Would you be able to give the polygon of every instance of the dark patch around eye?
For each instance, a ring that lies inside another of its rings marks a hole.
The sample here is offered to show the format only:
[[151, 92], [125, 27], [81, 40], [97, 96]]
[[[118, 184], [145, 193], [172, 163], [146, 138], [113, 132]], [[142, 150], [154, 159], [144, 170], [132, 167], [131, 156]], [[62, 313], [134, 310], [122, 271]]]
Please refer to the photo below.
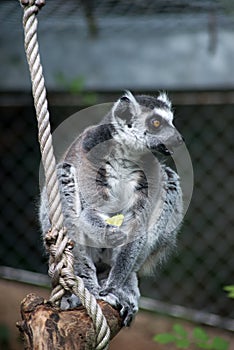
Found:
[[161, 129], [161, 127], [165, 124], [164, 121], [162, 117], [157, 115], [153, 115], [155, 116], [152, 116], [146, 120], [146, 126], [149, 131], [153, 133]]

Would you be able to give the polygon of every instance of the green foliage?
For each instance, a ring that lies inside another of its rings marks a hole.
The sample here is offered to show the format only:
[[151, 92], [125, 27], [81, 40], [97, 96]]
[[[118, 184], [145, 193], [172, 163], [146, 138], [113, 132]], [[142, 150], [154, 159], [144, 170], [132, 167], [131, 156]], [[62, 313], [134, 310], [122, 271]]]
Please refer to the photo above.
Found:
[[234, 285], [228, 285], [223, 288], [228, 294], [229, 299], [230, 298], [234, 298]]
[[80, 76], [74, 78], [70, 80], [69, 80], [65, 77], [63, 73], [59, 72], [55, 75], [55, 79], [60, 86], [64, 89], [73, 94], [79, 95], [83, 104], [87, 105], [91, 105], [96, 103], [97, 99], [97, 97], [95, 93], [93, 93], [85, 91], [85, 81], [84, 77]]
[[203, 329], [196, 327], [193, 331], [193, 336], [194, 340], [198, 347], [202, 348], [203, 349], [209, 349], [209, 345], [208, 344], [209, 338], [207, 334]]
[[194, 328], [190, 338], [188, 333], [183, 326], [179, 324], [175, 324], [171, 333], [165, 333], [159, 334], [154, 336], [153, 340], [161, 344], [166, 344], [173, 343], [179, 349], [189, 349], [190, 345], [195, 345], [197, 349], [223, 350], [228, 350], [229, 344], [226, 340], [220, 337], [214, 337], [212, 340], [202, 328], [196, 327]]

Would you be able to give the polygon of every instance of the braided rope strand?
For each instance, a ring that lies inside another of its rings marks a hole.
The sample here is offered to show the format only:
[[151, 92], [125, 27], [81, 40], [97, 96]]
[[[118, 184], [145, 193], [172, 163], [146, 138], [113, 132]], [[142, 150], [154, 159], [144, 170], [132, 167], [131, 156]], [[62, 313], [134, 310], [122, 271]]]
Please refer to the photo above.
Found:
[[37, 29], [38, 23], [36, 15], [40, 7], [44, 6], [44, 0], [20, 0], [21, 4], [24, 8], [23, 22], [25, 37], [25, 49], [31, 77], [34, 102], [38, 124], [38, 135], [45, 175], [45, 180], [49, 206], [49, 215], [52, 228], [45, 239], [50, 254], [49, 269], [49, 275], [52, 277], [53, 289], [50, 300], [56, 303], [60, 300], [66, 290], [71, 290], [74, 294], [78, 296], [82, 304], [86, 309], [94, 324], [96, 332], [96, 350], [107, 350], [110, 336], [110, 329], [100, 307], [95, 298], [85, 287], [82, 279], [74, 275], [74, 258], [72, 253], [73, 243], [68, 238], [66, 234], [66, 230], [63, 226], [64, 219], [63, 217], [57, 172], [52, 140], [49, 117], [48, 104], [46, 96], [46, 91], [39, 51], [37, 36]]
[[38, 10], [38, 6], [34, 5], [25, 9], [23, 20], [25, 31], [25, 49], [30, 71], [32, 83], [32, 90], [38, 123], [38, 137], [41, 149], [42, 161], [45, 171], [45, 179], [50, 211], [49, 212], [50, 220], [53, 227], [62, 228], [63, 224], [63, 217], [58, 182], [57, 178], [56, 163], [54, 155], [49, 119], [48, 104], [46, 97], [46, 92], [44, 79], [40, 60], [38, 43], [37, 38], [37, 28], [38, 22], [35, 14]]

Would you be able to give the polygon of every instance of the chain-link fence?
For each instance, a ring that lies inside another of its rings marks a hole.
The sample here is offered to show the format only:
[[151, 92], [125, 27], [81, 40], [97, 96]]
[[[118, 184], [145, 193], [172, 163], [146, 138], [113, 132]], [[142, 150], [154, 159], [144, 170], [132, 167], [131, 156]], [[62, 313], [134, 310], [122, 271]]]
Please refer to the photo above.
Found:
[[[234, 195], [233, 190], [233, 124], [234, 104], [209, 105], [205, 104], [187, 105], [177, 104], [175, 108], [176, 112], [176, 125], [184, 137], [193, 163], [195, 180], [194, 193], [190, 207], [181, 230], [177, 253], [164, 268], [154, 277], [141, 282], [143, 295], [163, 301], [217, 314], [223, 317], [230, 318], [234, 316], [230, 301], [224, 292], [223, 287], [233, 283], [234, 249], [233, 227], [234, 223], [233, 208]], [[45, 256], [43, 252], [39, 226], [37, 218], [37, 210], [39, 194], [38, 180], [40, 157], [37, 141], [37, 133], [33, 107], [28, 105], [20, 107], [1, 107], [1, 182], [0, 211], [1, 217], [0, 224], [1, 230], [0, 265], [46, 273], [47, 268]], [[68, 107], [55, 106], [50, 109], [55, 127], [66, 118], [78, 110], [78, 106]], [[108, 96], [102, 96], [100, 99], [108, 101]]]
[[[110, 91], [121, 91], [127, 88], [140, 91], [157, 89], [176, 90], [170, 93], [176, 112], [175, 124], [184, 137], [191, 156], [194, 169], [194, 194], [180, 233], [177, 252], [155, 276], [141, 281], [142, 295], [164, 302], [164, 306], [171, 304], [219, 315], [224, 320], [234, 317], [232, 301], [226, 296], [223, 286], [233, 284], [234, 248], [233, 228], [234, 220], [233, 209], [234, 192], [233, 171], [234, 167], [233, 150], [234, 81], [233, 76], [234, 51], [233, 47], [234, 9], [233, 0], [170, 0], [166, 1], [114, 0], [95, 1], [77, 0], [48, 1], [39, 15], [39, 31], [40, 45], [48, 90], [57, 91], [50, 99], [53, 130], [66, 118], [77, 112], [84, 101], [92, 104], [114, 101], [119, 95]], [[0, 35], [1, 54], [0, 59], [0, 110], [1, 116], [0, 141], [1, 163], [0, 230], [1, 234], [0, 255], [0, 265], [47, 274], [47, 266], [37, 216], [39, 197], [39, 172], [40, 156], [34, 110], [29, 96], [23, 92], [30, 89], [28, 69], [25, 60], [21, 22], [22, 10], [17, 2], [6, 0], [0, 3], [0, 20], [2, 25]], [[61, 91], [71, 91], [71, 94], [57, 93]], [[87, 94], [87, 90], [100, 92]], [[178, 92], [182, 90], [191, 91], [186, 93]], [[214, 88], [221, 91], [210, 92]]]
[[226, 296], [222, 287], [233, 282], [234, 249], [233, 226], [234, 222], [233, 213], [233, 202], [234, 198], [233, 189], [233, 119], [234, 105], [200, 105], [198, 106], [177, 106], [176, 110], [179, 117], [176, 124], [184, 136], [192, 159], [194, 171], [194, 192], [191, 204], [183, 225], [179, 242], [178, 254], [163, 272], [153, 280], [146, 282], [147, 286], [144, 290], [147, 295], [200, 310], [206, 310], [226, 317], [234, 316], [230, 301]]

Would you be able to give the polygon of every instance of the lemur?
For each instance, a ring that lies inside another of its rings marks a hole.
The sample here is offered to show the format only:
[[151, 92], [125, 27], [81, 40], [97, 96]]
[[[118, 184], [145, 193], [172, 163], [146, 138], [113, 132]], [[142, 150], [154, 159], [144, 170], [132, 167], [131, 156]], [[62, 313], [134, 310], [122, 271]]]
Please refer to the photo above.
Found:
[[[152, 272], [155, 266], [161, 264], [176, 245], [176, 238], [183, 215], [183, 203], [179, 177], [176, 172], [162, 162], [160, 154], [171, 155], [174, 148], [183, 143], [183, 138], [173, 124], [173, 114], [170, 101], [165, 93], [161, 93], [156, 97], [141, 95], [134, 96], [128, 90], [113, 106], [100, 123], [85, 129], [69, 147], [58, 165], [58, 175], [64, 218], [69, 237], [76, 243], [73, 251], [75, 262], [75, 273], [82, 278], [86, 287], [96, 298], [104, 300], [119, 310], [124, 326], [129, 326], [137, 311], [140, 294], [138, 284], [138, 276], [141, 272], [146, 273]], [[45, 188], [41, 193], [40, 220], [43, 234], [50, 229], [48, 214], [48, 203]], [[76, 307], [81, 303], [76, 296], [68, 294], [62, 298], [61, 307], [65, 309]], [[118, 216], [122, 218], [120, 224], [116, 224], [110, 219]]]

